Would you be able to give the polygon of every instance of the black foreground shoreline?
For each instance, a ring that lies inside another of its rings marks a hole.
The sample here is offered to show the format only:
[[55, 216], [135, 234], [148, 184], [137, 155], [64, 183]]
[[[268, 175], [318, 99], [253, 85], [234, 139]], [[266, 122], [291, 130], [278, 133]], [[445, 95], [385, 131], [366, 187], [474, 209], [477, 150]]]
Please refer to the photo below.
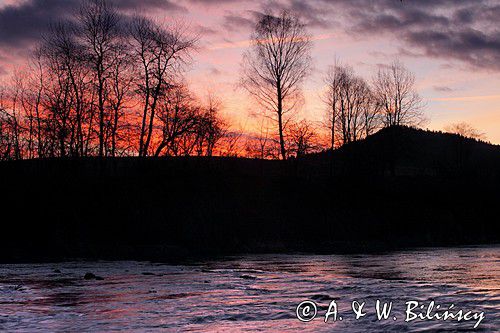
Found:
[[68, 159], [9, 161], [0, 163], [0, 180], [3, 196], [0, 205], [3, 214], [0, 253], [0, 262], [43, 261], [58, 261], [70, 258], [99, 259], [131, 259], [169, 261], [192, 257], [208, 257], [228, 254], [306, 252], [325, 253], [368, 252], [424, 246], [453, 246], [477, 244], [499, 244], [500, 184], [500, 147], [452, 135], [398, 127], [384, 130], [361, 142], [349, 145], [333, 153], [321, 153], [283, 162], [232, 158], [200, 158], [190, 157], [164, 158]]

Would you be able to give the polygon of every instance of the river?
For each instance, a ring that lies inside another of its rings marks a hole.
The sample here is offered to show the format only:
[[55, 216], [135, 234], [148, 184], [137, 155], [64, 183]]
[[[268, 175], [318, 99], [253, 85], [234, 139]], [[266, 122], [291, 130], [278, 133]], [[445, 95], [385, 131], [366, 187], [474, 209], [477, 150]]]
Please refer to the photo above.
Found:
[[[26, 332], [40, 331], [103, 332], [117, 331], [216, 332], [260, 331], [271, 332], [397, 332], [442, 331], [471, 331], [478, 320], [471, 317], [473, 313], [485, 315], [475, 330], [488, 332], [500, 330], [500, 246], [484, 247], [422, 249], [376, 254], [341, 255], [252, 255], [205, 260], [178, 265], [131, 261], [97, 262], [76, 261], [45, 264], [0, 264], [0, 330]], [[470, 320], [407, 320], [407, 302], [413, 301], [427, 308], [432, 300], [443, 309], [470, 311]], [[393, 307], [388, 319], [378, 320], [375, 307], [377, 300]], [[336, 322], [331, 314], [325, 324], [325, 315], [333, 300], [337, 308]], [[367, 314], [356, 320], [352, 305], [353, 300], [358, 305], [365, 303], [360, 312]], [[298, 319], [297, 314], [304, 320], [310, 320], [315, 306], [317, 310], [316, 318], [306, 323]], [[88, 271], [103, 279], [83, 279]], [[304, 301], [308, 301], [310, 312], [297, 305]]]

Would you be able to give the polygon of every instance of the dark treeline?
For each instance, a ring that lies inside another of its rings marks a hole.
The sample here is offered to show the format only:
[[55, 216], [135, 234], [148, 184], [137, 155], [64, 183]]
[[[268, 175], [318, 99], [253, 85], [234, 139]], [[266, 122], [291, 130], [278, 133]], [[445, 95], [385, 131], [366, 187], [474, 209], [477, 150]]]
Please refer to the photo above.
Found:
[[241, 85], [256, 102], [255, 112], [262, 121], [256, 132], [230, 131], [231, 124], [221, 116], [222, 101], [212, 93], [203, 102], [192, 93], [186, 83], [185, 72], [193, 60], [192, 55], [197, 48], [198, 37], [189, 33], [190, 28], [180, 22], [160, 23], [140, 15], [126, 15], [119, 12], [105, 0], [84, 0], [78, 12], [65, 21], [52, 23], [49, 33], [43, 36], [25, 67], [14, 72], [9, 82], [0, 87], [0, 160], [10, 160], [59, 157], [182, 156], [242, 155], [260, 158], [286, 158], [338, 147], [365, 137], [384, 127], [395, 125], [419, 125], [424, 121], [422, 101], [415, 89], [415, 77], [398, 61], [380, 69], [370, 82], [356, 75], [349, 65], [335, 64], [325, 76], [325, 120], [321, 125], [301, 118], [298, 111], [302, 102], [301, 85], [310, 73], [312, 40], [305, 26], [297, 16], [285, 11], [276, 15], [269, 13], [259, 19], [251, 36], [252, 44], [243, 57]]
[[2, 201], [3, 210], [14, 213], [3, 220], [0, 245], [0, 260], [56, 260], [70, 257], [163, 260], [177, 259], [189, 256], [241, 253], [307, 251], [318, 252], [371, 251], [418, 246], [439, 246], [492, 243], [500, 242], [497, 208], [500, 197], [500, 147], [456, 135], [421, 131], [403, 127], [391, 127], [335, 151], [310, 155], [284, 162], [280, 161], [222, 157], [199, 158], [185, 157], [148, 159], [120, 158], [53, 159], [5, 162], [0, 164], [0, 180], [3, 192], [8, 194]]

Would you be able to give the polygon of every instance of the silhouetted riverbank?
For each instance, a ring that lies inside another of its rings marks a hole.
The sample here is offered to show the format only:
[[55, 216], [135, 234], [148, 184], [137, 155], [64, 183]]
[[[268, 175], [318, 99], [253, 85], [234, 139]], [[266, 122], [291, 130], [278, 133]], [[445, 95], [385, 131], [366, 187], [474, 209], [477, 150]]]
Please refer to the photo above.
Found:
[[283, 162], [230, 158], [134, 158], [67, 160], [38, 160], [0, 163], [0, 179], [4, 196], [0, 205], [3, 213], [0, 260], [5, 261], [61, 260], [67, 258], [172, 260], [194, 256], [214, 256], [219, 254], [299, 251], [328, 253], [358, 251], [365, 252], [419, 246], [451, 246], [466, 244], [499, 243], [498, 220], [498, 204], [500, 200], [500, 151], [498, 147], [452, 135], [420, 131], [404, 128], [391, 128], [360, 142], [349, 145], [333, 154], [323, 153]]

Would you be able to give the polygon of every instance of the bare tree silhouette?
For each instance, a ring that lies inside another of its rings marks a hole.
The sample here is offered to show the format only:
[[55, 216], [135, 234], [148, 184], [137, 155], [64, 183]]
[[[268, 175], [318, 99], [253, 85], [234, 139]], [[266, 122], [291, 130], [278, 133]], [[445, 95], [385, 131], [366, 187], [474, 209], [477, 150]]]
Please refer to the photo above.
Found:
[[106, 91], [108, 80], [112, 77], [115, 64], [118, 61], [117, 56], [121, 50], [120, 27], [119, 16], [115, 9], [104, 0], [86, 0], [81, 7], [78, 17], [77, 33], [85, 54], [85, 59], [88, 63], [89, 68], [92, 72], [93, 84], [97, 94], [98, 122], [98, 156], [103, 158], [105, 147], [105, 125], [107, 109], [105, 105], [106, 101]]
[[300, 157], [317, 150], [321, 147], [318, 141], [318, 135], [312, 123], [306, 120], [301, 120], [300, 122], [289, 124], [288, 132], [290, 151], [294, 153], [296, 157]]
[[444, 128], [446, 132], [457, 134], [467, 138], [470, 138], [478, 140], [485, 140], [486, 138], [485, 134], [481, 132], [468, 123], [464, 122], [457, 122], [459, 123], [454, 123], [449, 125]]
[[252, 42], [251, 49], [245, 53], [243, 61], [242, 86], [249, 92], [272, 117], [277, 123], [280, 147], [280, 152], [282, 159], [286, 159], [286, 151], [284, 133], [286, 122], [284, 115], [295, 109], [301, 96], [300, 85], [309, 72], [311, 60], [310, 51], [312, 44], [310, 36], [307, 34], [305, 26], [298, 17], [284, 10], [278, 17], [268, 14], [262, 16], [256, 26], [251, 38]]
[[379, 109], [369, 86], [364, 79], [356, 75], [351, 67], [344, 65], [337, 64], [329, 69], [324, 80], [327, 86], [324, 100], [327, 106], [325, 121], [326, 126], [330, 135], [330, 149], [334, 149], [336, 145], [341, 145], [359, 140], [373, 133], [376, 129], [380, 127], [379, 120]]
[[390, 66], [380, 68], [376, 76], [373, 81], [373, 86], [375, 97], [383, 115], [383, 122], [385, 126], [399, 125], [420, 126], [427, 120], [422, 112], [423, 106], [422, 100], [417, 92], [415, 86], [415, 75], [411, 72], [400, 62], [396, 60]]
[[143, 109], [139, 140], [139, 156], [147, 156], [152, 137], [155, 115], [160, 99], [165, 97], [166, 92], [173, 87], [184, 65], [190, 60], [190, 53], [195, 46], [197, 38], [186, 34], [184, 25], [174, 25], [169, 27], [159, 25], [148, 19], [141, 17], [136, 17], [133, 22], [130, 30], [132, 37], [131, 47], [134, 56], [140, 64], [139, 74], [140, 80], [137, 85], [137, 89], [140, 93]]

